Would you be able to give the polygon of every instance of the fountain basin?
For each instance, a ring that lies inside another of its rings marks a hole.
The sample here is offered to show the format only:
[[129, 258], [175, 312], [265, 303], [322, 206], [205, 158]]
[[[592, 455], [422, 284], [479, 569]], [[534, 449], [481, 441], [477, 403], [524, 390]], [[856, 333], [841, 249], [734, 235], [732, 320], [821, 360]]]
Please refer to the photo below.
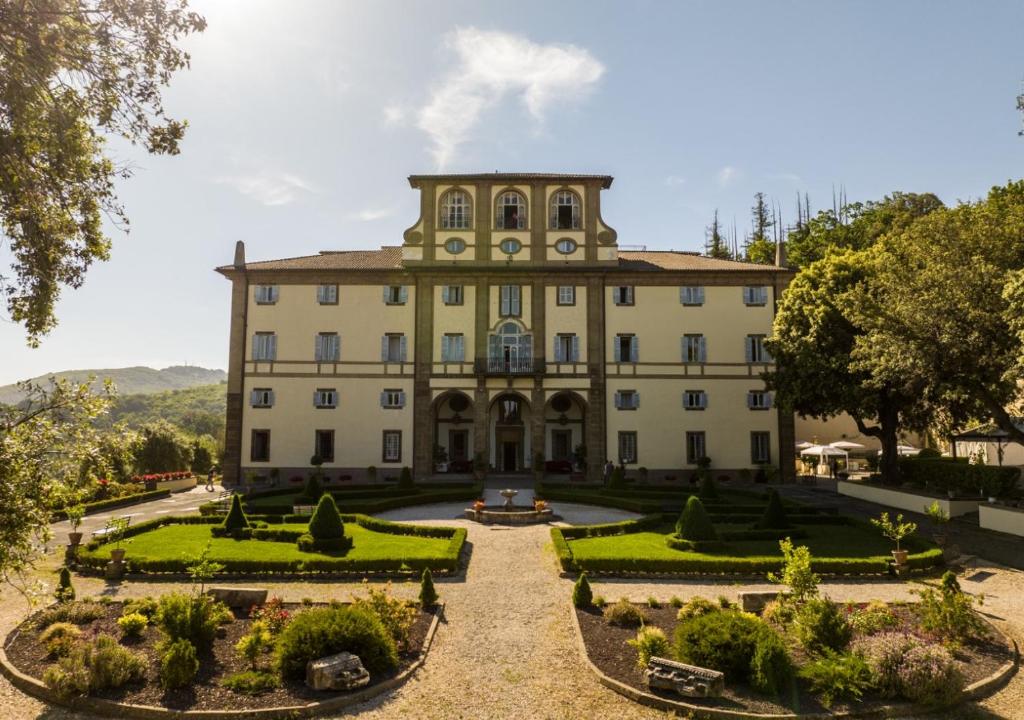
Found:
[[550, 507], [539, 510], [529, 506], [503, 505], [487, 506], [480, 509], [472, 508], [465, 508], [465, 517], [470, 520], [484, 524], [517, 525], [525, 525], [543, 523], [547, 523], [555, 517]]

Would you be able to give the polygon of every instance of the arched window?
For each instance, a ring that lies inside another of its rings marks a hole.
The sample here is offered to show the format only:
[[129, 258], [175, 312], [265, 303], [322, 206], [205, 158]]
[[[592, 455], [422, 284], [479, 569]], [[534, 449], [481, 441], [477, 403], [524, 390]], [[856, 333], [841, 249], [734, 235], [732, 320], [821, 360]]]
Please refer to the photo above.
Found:
[[440, 220], [440, 228], [445, 229], [470, 229], [472, 222], [472, 208], [469, 196], [464, 190], [450, 190], [442, 197]]
[[553, 193], [550, 210], [550, 229], [577, 229], [581, 228], [580, 200], [576, 193], [568, 190], [563, 190]]
[[498, 196], [495, 217], [495, 229], [518, 230], [527, 229], [527, 218], [525, 198], [517, 191], [505, 191]]
[[489, 335], [488, 361], [488, 371], [514, 374], [531, 372], [533, 367], [532, 354], [532, 335], [527, 332], [518, 324], [510, 321], [501, 324], [494, 333]]

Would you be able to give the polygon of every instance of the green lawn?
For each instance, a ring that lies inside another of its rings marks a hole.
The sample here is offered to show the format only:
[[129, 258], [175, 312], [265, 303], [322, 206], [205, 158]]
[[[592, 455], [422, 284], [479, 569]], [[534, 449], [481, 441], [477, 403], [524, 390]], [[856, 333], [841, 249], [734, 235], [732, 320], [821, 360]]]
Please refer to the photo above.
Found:
[[[258, 559], [272, 561], [303, 561], [319, 559], [329, 560], [338, 554], [315, 552], [300, 552], [295, 543], [252, 540], [237, 540], [211, 537], [211, 525], [183, 525], [174, 524], [163, 526], [130, 538], [125, 543], [126, 557], [141, 560], [163, 560], [197, 556], [210, 543], [210, 559], [219, 562]], [[353, 538], [353, 548], [343, 555], [347, 561], [371, 561], [398, 558], [427, 560], [445, 556], [450, 542], [448, 538], [430, 538], [370, 531], [354, 523], [345, 523], [345, 534]], [[113, 544], [108, 543], [87, 554], [96, 558], [109, 559]], [[272, 526], [281, 529], [305, 530], [305, 524]]]

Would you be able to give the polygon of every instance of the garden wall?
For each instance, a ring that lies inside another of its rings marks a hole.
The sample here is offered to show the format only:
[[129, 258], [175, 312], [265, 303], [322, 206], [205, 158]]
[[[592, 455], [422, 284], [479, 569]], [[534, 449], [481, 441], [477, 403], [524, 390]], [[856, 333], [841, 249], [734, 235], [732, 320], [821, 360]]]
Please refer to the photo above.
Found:
[[982, 528], [993, 530], [1024, 537], [1024, 509], [991, 504], [982, 502], [979, 507], [979, 521]]
[[838, 481], [837, 490], [840, 494], [861, 499], [878, 504], [902, 510], [924, 514], [927, 508], [936, 500], [949, 517], [956, 517], [977, 511], [981, 500], [954, 500], [857, 482], [847, 481]]

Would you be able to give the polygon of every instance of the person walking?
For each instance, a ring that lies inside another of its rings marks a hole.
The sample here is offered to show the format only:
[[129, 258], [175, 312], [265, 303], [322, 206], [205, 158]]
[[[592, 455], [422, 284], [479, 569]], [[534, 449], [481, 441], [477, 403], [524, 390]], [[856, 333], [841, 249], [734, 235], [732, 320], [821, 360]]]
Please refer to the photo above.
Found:
[[610, 481], [614, 468], [613, 464], [610, 460], [606, 460], [604, 467], [603, 475], [604, 483], [607, 485]]
[[211, 492], [215, 490], [214, 483], [214, 479], [216, 468], [212, 465], [208, 472], [207, 476], [205, 489]]

